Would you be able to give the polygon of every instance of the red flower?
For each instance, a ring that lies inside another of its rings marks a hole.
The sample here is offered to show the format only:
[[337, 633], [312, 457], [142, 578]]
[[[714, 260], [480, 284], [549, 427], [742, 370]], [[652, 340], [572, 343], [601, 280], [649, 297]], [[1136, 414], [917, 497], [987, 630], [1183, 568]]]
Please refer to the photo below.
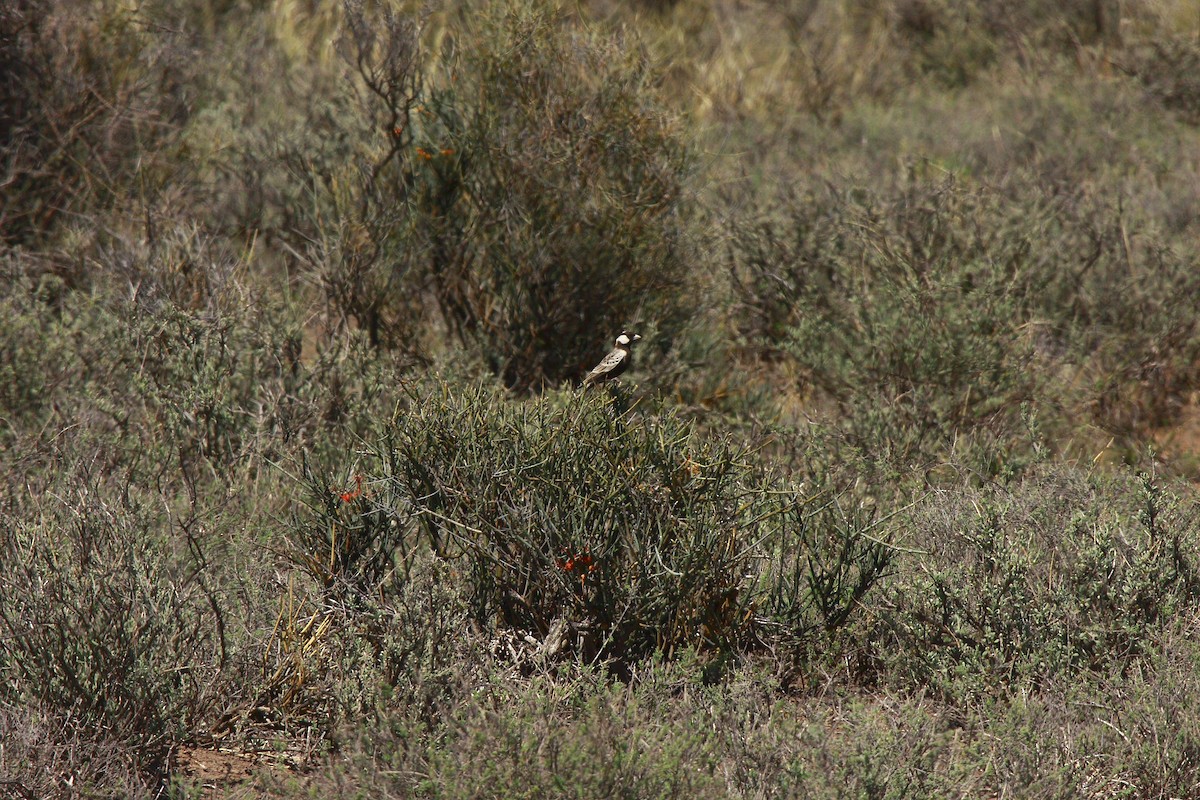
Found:
[[352, 500], [356, 499], [362, 495], [362, 487], [363, 477], [360, 473], [354, 476], [354, 480], [356, 484], [354, 491], [344, 491], [339, 494], [341, 501], [345, 503], [351, 502]]
[[594, 571], [597, 567], [589, 551], [585, 551], [565, 558], [556, 559], [555, 563], [557, 567], [566, 572], [577, 574], [582, 584], [588, 574]]

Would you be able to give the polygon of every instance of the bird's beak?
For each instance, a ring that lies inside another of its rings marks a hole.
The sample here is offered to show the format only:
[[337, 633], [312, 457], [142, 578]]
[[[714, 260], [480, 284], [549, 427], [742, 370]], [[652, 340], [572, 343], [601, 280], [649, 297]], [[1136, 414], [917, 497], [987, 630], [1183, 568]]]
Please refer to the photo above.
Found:
[[638, 334], [634, 334], [631, 341], [639, 341], [642, 337]]

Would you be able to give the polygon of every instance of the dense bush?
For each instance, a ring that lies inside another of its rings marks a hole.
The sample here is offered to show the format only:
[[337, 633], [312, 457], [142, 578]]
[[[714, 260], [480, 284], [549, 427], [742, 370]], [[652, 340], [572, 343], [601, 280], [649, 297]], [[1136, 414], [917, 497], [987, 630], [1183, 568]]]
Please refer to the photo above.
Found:
[[622, 669], [657, 650], [670, 654], [685, 646], [724, 651], [768, 640], [796, 639], [841, 628], [887, 565], [886, 544], [862, 535], [873, 526], [870, 516], [843, 511], [836, 496], [803, 497], [785, 490], [772, 491], [732, 445], [699, 442], [686, 424], [668, 414], [655, 419], [616, 413], [605, 394], [556, 395], [518, 406], [483, 388], [415, 387], [409, 402], [379, 434], [346, 490], [331, 488], [327, 476], [310, 481], [317, 497], [292, 549], [298, 562], [336, 597], [370, 597], [393, 572], [408, 576], [412, 559], [425, 550], [459, 568], [475, 624], [532, 635], [544, 653], [607, 661]]
[[652, 73], [633, 42], [606, 38], [538, 2], [471, 15], [437, 53], [423, 51], [419, 26], [392, 13], [377, 17], [351, 5], [341, 47], [347, 65], [343, 109], [313, 108], [327, 127], [328, 113], [353, 115], [333, 132], [356, 144], [349, 161], [326, 163], [312, 147], [288, 157], [314, 180], [319, 217], [297, 228], [307, 260], [316, 269], [336, 312], [367, 331], [373, 343], [419, 349], [413, 338], [431, 303], [447, 329], [511, 388], [524, 392], [578, 377], [587, 367], [586, 359], [630, 323], [650, 323], [659, 331], [662, 350], [687, 316], [680, 296], [687, 283], [688, 246], [681, 217], [689, 159], [680, 128], [657, 96]]
[[1122, 61], [1122, 66], [1141, 81], [1150, 93], [1157, 98], [1167, 107], [1177, 111], [1182, 117], [1192, 124], [1200, 123], [1200, 67], [1200, 47], [1194, 37], [1173, 37], [1164, 39], [1155, 39], [1143, 44]]
[[1119, 43], [1122, 8], [1119, 0], [1068, 0], [1062, 3], [1039, 0], [999, 3], [982, 0], [954, 3], [941, 0], [900, 0], [891, 4], [896, 34], [903, 51], [911, 51], [915, 68], [930, 78], [952, 88], [970, 84], [980, 71], [997, 63], [1004, 52], [1015, 52], [1020, 59], [1050, 61], [1063, 53], [1073, 53], [1087, 45]]
[[178, 85], [181, 75], [178, 60], [184, 53], [166, 37], [148, 36], [133, 11], [111, 1], [93, 4], [21, 0], [0, 10], [0, 181], [0, 242], [33, 242], [72, 214], [91, 213], [120, 201], [139, 175], [151, 172], [162, 150], [167, 150], [187, 109]]
[[376, 398], [392, 390], [391, 378], [405, 363], [365, 354], [365, 347], [354, 336], [339, 340], [301, 367], [302, 328], [291, 310], [253, 285], [240, 256], [226, 245], [191, 228], [166, 232], [154, 243], [115, 240], [88, 252], [90, 287], [74, 289], [34, 260], [16, 256], [3, 266], [8, 283], [0, 293], [0, 303], [13, 323], [0, 331], [1, 375], [7, 378], [0, 389], [1, 435], [35, 434], [45, 426], [79, 424], [104, 440], [126, 467], [139, 466], [132, 479], [163, 481], [162, 472], [178, 468], [184, 473], [165, 483], [176, 487], [181, 479], [218, 478], [221, 486], [254, 479], [268, 461], [320, 437], [326, 444], [370, 421]]
[[1059, 468], [1041, 468], [1010, 486], [932, 495], [911, 520], [914, 535], [905, 542], [922, 553], [883, 592], [879, 627], [872, 632], [872, 645], [890, 678], [911, 681], [958, 700], [1022, 685], [1038, 686], [1086, 671], [1098, 674], [1125, 673], [1158, 651], [1158, 632], [1172, 620], [1194, 614], [1200, 597], [1200, 576], [1194, 556], [1199, 531], [1195, 503], [1183, 500], [1151, 476], [1089, 476]]
[[5, 743], [0, 752], [0, 786], [11, 797], [70, 798], [85, 794], [89, 797], [138, 800], [158, 797], [162, 786], [161, 776], [146, 772], [141, 768], [144, 763], [138, 749], [96, 735], [94, 730], [85, 729], [79, 719], [27, 705], [11, 707], [6, 704], [0, 708], [0, 739]]
[[195, 558], [182, 534], [173, 542], [164, 518], [131, 499], [122, 504], [106, 492], [99, 476], [87, 476], [87, 465], [80, 465], [81, 474], [56, 486], [55, 491], [36, 501], [40, 513], [23, 518], [7, 509], [0, 520], [0, 589], [5, 599], [0, 608], [0, 673], [4, 674], [0, 702], [6, 708], [24, 708], [66, 728], [79, 728], [94, 745], [108, 743], [128, 751], [141, 774], [161, 778], [172, 747], [205, 714], [213, 664], [223, 658], [223, 618], [198, 573]]
[[684, 317], [689, 255], [681, 219], [688, 155], [676, 124], [655, 95], [652, 73], [633, 40], [607, 40], [537, 8], [488, 13], [454, 39], [453, 55], [431, 93], [424, 142], [427, 169], [439, 203], [425, 217], [432, 235], [430, 274], [439, 305], [452, 329], [477, 349], [508, 387], [524, 390], [576, 377], [588, 366], [583, 359], [629, 324], [650, 322], [668, 338]]
[[[418, 333], [426, 305], [424, 279], [430, 246], [423, 214], [427, 209], [428, 182], [418, 148], [427, 81], [428, 57], [422, 52], [418, 22], [394, 12], [367, 13], [359, 3], [346, 5], [344, 27], [337, 39], [340, 70], [322, 69], [314, 79], [331, 83], [327, 91], [312, 93], [310, 85], [293, 87], [288, 99], [303, 109], [296, 129], [262, 143], [252, 142], [249, 158], [263, 175], [256, 180], [275, 212], [280, 237], [294, 245], [322, 289], [328, 305], [329, 326], [340, 329], [350, 324], [365, 332], [372, 346], [397, 349], [411, 355], [419, 353]], [[290, 185], [299, 178], [302, 192]]]
[[[402, 705], [385, 722], [361, 728], [351, 757], [336, 760], [315, 781], [326, 796], [406, 797], [421, 793], [470, 798], [533, 792], [585, 797], [623, 792], [637, 798], [684, 792], [701, 798], [881, 796], [907, 798], [1015, 793], [1040, 799], [1099, 795], [1186, 796], [1196, 789], [1198, 776], [1192, 753], [1199, 739], [1196, 723], [1186, 712], [1200, 687], [1188, 663], [1197, 650], [1184, 634], [1155, 664], [1161, 684], [1138, 673], [1127, 682], [1128, 698], [1113, 691], [1119, 679], [1075, 682], [995, 700], [985, 706], [954, 707], [918, 694], [880, 693], [870, 702], [832, 692], [780, 699], [778, 689], [757, 665], [742, 669], [720, 686], [706, 686], [692, 661], [644, 666], [629, 686], [603, 683], [593, 672], [571, 673], [568, 679], [504, 679], [466, 685], [444, 704], [445, 733], [423, 748]], [[291, 796], [283, 784], [271, 796]], [[645, 735], [631, 744], [631, 731]]]
[[950, 186], [917, 186], [880, 206], [867, 193], [797, 198], [786, 203], [781, 220], [769, 217], [734, 234], [732, 260], [751, 341], [793, 358], [813, 385], [832, 401], [858, 441], [903, 459], [937, 452], [960, 434], [984, 427], [1003, 432], [1019, 423], [1019, 408], [1037, 395], [1040, 377], [1035, 368], [1035, 340], [1022, 326], [1022, 308], [1037, 288], [1021, 270], [1028, 246], [1016, 232], [1006, 241], [1003, 228], [978, 226], [981, 199]]
[[[85, 753], [112, 753], [124, 766], [96, 777], [97, 792], [127, 779], [142, 788], [159, 785], [179, 742], [212, 725], [225, 704], [253, 700], [253, 682], [216, 698], [213, 690], [247, 674], [248, 648], [260, 646], [278, 609], [256, 606], [226, 628], [226, 591], [259, 604], [271, 583], [253, 586], [270, 567], [258, 552], [272, 526], [270, 509], [279, 507], [273, 461], [309, 445], [318, 453], [371, 416], [370, 407], [386, 385], [387, 361], [355, 359], [338, 347], [302, 370], [298, 340], [281, 309], [257, 304], [235, 257], [192, 231], [149, 246], [115, 242], [86, 252], [96, 268], [86, 289], [69, 286], [37, 259], [11, 254], [2, 301], [9, 322], [0, 334], [8, 372], [1, 397], [5, 453], [0, 493], [0, 534], [5, 572], [0, 611], [0, 666], [15, 733], [32, 724], [88, 731], [28, 752], [44, 770], [59, 762], [89, 781]], [[243, 528], [252, 518], [258, 533], [247, 540]], [[227, 633], [232, 671], [225, 674]], [[241, 575], [232, 562], [247, 564], [250, 572]]]
[[740, 302], [743, 335], [768, 355], [787, 354], [803, 371], [804, 379], [834, 403], [840, 417], [861, 443], [871, 442], [900, 456], [938, 453], [959, 435], [984, 430], [1010, 438], [1022, 429], [1021, 407], [1030, 404], [1050, 415], [1082, 403], [1097, 422], [1118, 433], [1157, 425], [1170, 418], [1199, 377], [1193, 367], [1200, 339], [1187, 299], [1200, 290], [1186, 257], [1151, 241], [1133, 250], [1119, 204], [1091, 208], [1091, 198], [1053, 197], [1028, 186], [1003, 195], [950, 182], [933, 184], [917, 181], [884, 193], [824, 191], [792, 198], [732, 232], [730, 261]]

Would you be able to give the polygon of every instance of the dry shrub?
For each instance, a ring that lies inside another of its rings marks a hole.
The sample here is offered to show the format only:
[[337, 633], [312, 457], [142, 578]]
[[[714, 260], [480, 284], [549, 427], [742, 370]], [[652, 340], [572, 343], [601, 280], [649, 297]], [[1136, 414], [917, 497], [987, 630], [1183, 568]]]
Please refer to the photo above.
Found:
[[136, 750], [118, 742], [99, 737], [85, 727], [87, 722], [68, 712], [40, 710], [32, 705], [10, 706], [2, 704], [0, 712], [0, 796], [21, 800], [29, 798], [62, 799], [85, 797], [139, 800], [161, 797], [161, 776], [145, 773]]
[[688, 158], [677, 124], [657, 100], [652, 73], [634, 41], [604, 38], [583, 25], [535, 3], [508, 10], [495, 6], [454, 33], [449, 56], [432, 82], [426, 121], [418, 141], [421, 169], [428, 187], [421, 206], [429, 243], [428, 277], [437, 303], [450, 328], [512, 388], [525, 391], [575, 378], [587, 367], [582, 360], [630, 323], [653, 321], [664, 347], [684, 318], [688, 251], [681, 218]]
[[1165, 106], [1176, 111], [1184, 119], [1193, 125], [1200, 124], [1200, 46], [1195, 37], [1174, 36], [1153, 39], [1137, 46], [1122, 56], [1118, 62], [1122, 68], [1142, 82], [1150, 94], [1155, 97]]
[[936, 492], [919, 506], [909, 524], [914, 533], [908, 542], [917, 553], [897, 562], [897, 576], [873, 599], [880, 603], [868, 646], [893, 685], [920, 685], [953, 702], [973, 701], [1022, 686], [1043, 687], [1059, 681], [1082, 680], [1085, 675], [1129, 674], [1157, 652], [1159, 638], [1175, 619], [1194, 614], [1200, 595], [1200, 575], [1194, 555], [1199, 531], [1195, 505], [1150, 475], [1089, 475], [1071, 468], [1042, 466], [1009, 485]]
[[6, 243], [36, 241], [62, 218], [104, 207], [123, 197], [137, 176], [159, 160], [187, 111], [176, 65], [183, 51], [166, 46], [167, 38], [148, 35], [136, 12], [118, 2], [88, 3], [47, 0], [19, 0], [0, 11], [0, 182], [5, 188], [0, 201], [0, 230]]
[[[175, 541], [163, 519], [128, 497], [114, 496], [104, 481], [89, 475], [87, 463], [41, 502], [41, 514], [4, 512], [0, 537], [0, 591], [6, 599], [0, 607], [0, 666], [5, 674], [0, 699], [8, 708], [20, 708], [87, 733], [82, 738], [98, 747], [107, 742], [131, 759], [132, 774], [161, 778], [174, 745], [207, 714], [208, 691], [224, 657], [224, 621], [202, 573], [204, 565], [197, 540]], [[71, 740], [70, 736], [51, 743], [46, 753], [51, 758]]]
[[1084, 192], [1064, 194], [1036, 184], [1014, 183], [1002, 192], [948, 181], [934, 182], [907, 179], [884, 191], [827, 189], [790, 197], [739, 222], [732, 232], [730, 253], [743, 335], [767, 357], [787, 356], [802, 370], [802, 379], [832, 403], [841, 421], [860, 444], [894, 447], [897, 456], [936, 455], [958, 436], [982, 432], [1015, 441], [1025, 437], [1024, 406], [1076, 426], [1094, 420], [1115, 433], [1141, 432], [1171, 419], [1200, 377], [1194, 368], [1200, 337], [1188, 300], [1200, 287], [1186, 256], [1162, 244], [1152, 228], [1136, 239], [1121, 199], [1107, 201]]

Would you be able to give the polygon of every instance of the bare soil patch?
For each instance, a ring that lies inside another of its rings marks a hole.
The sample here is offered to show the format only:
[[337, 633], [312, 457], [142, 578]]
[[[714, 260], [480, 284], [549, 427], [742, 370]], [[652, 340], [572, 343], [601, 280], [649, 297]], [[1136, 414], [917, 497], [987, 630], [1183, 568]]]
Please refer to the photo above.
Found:
[[257, 777], [278, 777], [279, 768], [259, 762], [248, 756], [224, 750], [195, 747], [185, 747], [180, 750], [178, 758], [178, 774], [186, 781], [201, 788], [201, 797], [205, 800], [238, 800], [262, 796], [262, 792], [257, 790]]

